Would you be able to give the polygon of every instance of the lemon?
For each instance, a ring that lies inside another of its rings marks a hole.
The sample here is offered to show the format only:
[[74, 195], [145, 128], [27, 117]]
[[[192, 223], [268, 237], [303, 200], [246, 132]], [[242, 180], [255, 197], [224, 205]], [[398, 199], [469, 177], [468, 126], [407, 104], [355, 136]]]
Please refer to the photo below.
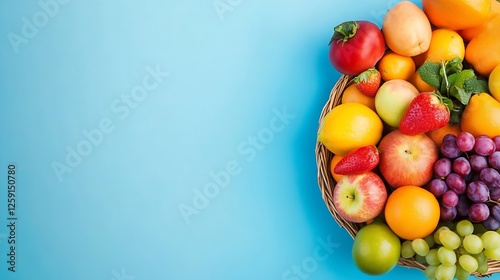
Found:
[[324, 145], [328, 150], [335, 154], [343, 156], [354, 149], [368, 145], [376, 145], [382, 137], [383, 129], [383, 123], [377, 114], [371, 108], [359, 103], [344, 103], [333, 108], [324, 118], [321, 123], [318, 133], [318, 141]]
[[488, 81], [489, 90], [491, 94], [496, 100], [500, 102], [500, 63], [499, 65], [495, 67], [493, 71], [490, 74]]

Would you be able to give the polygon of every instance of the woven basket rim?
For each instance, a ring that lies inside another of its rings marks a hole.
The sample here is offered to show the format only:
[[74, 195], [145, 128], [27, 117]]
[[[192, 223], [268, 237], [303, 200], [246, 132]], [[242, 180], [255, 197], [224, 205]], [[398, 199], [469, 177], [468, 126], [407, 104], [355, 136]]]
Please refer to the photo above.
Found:
[[[333, 202], [333, 189], [336, 183], [330, 171], [330, 162], [334, 154], [318, 141], [316, 141], [315, 154], [316, 152], [317, 178], [322, 197], [330, 213], [338, 225], [346, 230], [352, 238], [355, 238], [356, 234], [363, 225], [364, 224], [358, 224], [347, 221], [338, 214]], [[324, 118], [333, 108], [341, 103], [342, 94], [345, 88], [352, 83], [352, 76], [345, 75], [341, 75], [330, 92], [329, 98], [323, 107], [318, 122], [318, 132]], [[500, 261], [488, 260], [489, 270], [484, 274], [474, 273], [470, 274], [478, 278], [489, 277], [493, 274], [500, 272]], [[427, 267], [413, 259], [400, 258], [398, 262], [398, 266], [423, 270]]]

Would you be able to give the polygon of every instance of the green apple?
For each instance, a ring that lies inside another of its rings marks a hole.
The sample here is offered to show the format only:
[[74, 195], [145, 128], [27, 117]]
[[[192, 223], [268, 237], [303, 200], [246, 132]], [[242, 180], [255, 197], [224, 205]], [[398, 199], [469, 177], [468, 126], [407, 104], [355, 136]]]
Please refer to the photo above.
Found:
[[381, 85], [375, 96], [375, 107], [377, 113], [382, 120], [390, 126], [395, 128], [399, 127], [400, 120], [406, 111], [410, 103], [420, 92], [409, 82], [405, 80], [396, 79], [387, 81]]
[[401, 247], [401, 242], [398, 236], [392, 232], [390, 228], [386, 224], [379, 222], [374, 222], [361, 228], [355, 237], [352, 249], [352, 257], [357, 267], [363, 272], [369, 275], [380, 275], [388, 272], [396, 266], [400, 257]]

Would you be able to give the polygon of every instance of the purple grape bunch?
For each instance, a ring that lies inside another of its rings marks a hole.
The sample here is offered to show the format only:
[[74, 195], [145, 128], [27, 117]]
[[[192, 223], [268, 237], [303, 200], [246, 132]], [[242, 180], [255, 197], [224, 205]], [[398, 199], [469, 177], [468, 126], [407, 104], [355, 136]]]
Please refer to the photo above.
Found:
[[434, 163], [434, 177], [428, 185], [428, 189], [440, 201], [441, 221], [449, 221], [466, 218], [475, 223], [481, 223], [489, 230], [496, 230], [500, 228], [500, 135], [493, 138], [485, 136], [474, 137], [471, 133], [463, 131], [457, 135], [449, 134], [444, 136], [440, 151], [439, 159]]

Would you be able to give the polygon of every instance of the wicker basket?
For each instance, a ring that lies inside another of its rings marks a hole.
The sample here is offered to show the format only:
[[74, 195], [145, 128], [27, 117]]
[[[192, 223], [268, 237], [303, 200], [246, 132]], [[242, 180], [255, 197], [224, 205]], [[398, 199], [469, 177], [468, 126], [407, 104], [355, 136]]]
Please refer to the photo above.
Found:
[[[317, 142], [316, 145], [316, 159], [318, 171], [318, 181], [322, 196], [323, 199], [329, 211], [339, 226], [343, 228], [354, 238], [359, 230], [363, 225], [349, 222], [342, 218], [338, 213], [333, 203], [333, 189], [336, 183], [330, 171], [330, 163], [333, 156], [333, 153], [328, 150], [321, 143]], [[341, 103], [342, 94], [345, 88], [350, 85], [353, 77], [342, 75], [333, 88], [327, 101], [323, 108], [318, 122], [321, 123], [328, 112]], [[494, 273], [500, 272], [500, 261], [496, 261], [488, 260], [489, 269], [486, 274], [473, 273], [473, 275], [478, 278], [488, 277]], [[409, 268], [424, 270], [426, 266], [412, 259], [400, 258], [398, 265]]]

